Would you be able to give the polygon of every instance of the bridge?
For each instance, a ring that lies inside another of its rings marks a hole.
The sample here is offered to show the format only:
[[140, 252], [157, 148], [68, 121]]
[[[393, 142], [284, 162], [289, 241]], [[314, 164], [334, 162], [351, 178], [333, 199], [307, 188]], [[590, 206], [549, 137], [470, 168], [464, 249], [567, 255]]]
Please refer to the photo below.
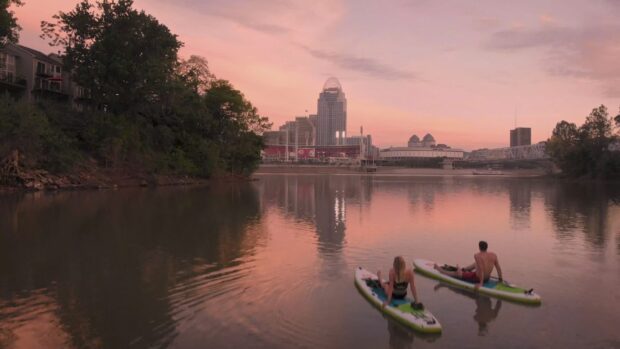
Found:
[[546, 142], [541, 142], [536, 144], [530, 145], [489, 149], [482, 149], [473, 151], [466, 156], [462, 161], [454, 162], [465, 167], [473, 166], [477, 167], [486, 165], [500, 167], [550, 167], [550, 158], [545, 151]]

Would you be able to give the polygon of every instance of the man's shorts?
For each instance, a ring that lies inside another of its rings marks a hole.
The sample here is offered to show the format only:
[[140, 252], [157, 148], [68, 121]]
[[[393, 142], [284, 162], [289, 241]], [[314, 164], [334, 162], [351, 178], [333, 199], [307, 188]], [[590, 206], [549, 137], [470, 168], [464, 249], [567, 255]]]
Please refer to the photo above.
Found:
[[[462, 275], [461, 279], [468, 282], [475, 283], [479, 283], [480, 281], [480, 279], [478, 277], [476, 272], [468, 271], [462, 271]], [[489, 280], [485, 280], [485, 282], [487, 281]]]

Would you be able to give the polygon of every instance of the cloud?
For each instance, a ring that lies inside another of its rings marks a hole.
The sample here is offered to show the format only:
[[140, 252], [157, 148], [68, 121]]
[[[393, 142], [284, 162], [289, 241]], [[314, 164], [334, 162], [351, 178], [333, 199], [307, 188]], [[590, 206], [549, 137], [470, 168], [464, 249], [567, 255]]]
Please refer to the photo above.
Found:
[[396, 68], [386, 65], [371, 58], [361, 57], [345, 54], [314, 49], [303, 45], [298, 45], [315, 58], [327, 61], [339, 67], [346, 69], [363, 73], [372, 76], [389, 80], [419, 80], [418, 76], [412, 72]]
[[[178, 0], [173, 4], [177, 6], [190, 9], [194, 12], [207, 16], [224, 19], [243, 27], [267, 34], [280, 35], [310, 28], [315, 28], [340, 16], [342, 12], [341, 1], [316, 0], [310, 8], [304, 0], [266, 0], [256, 1], [234, 0]], [[151, 0], [155, 2], [167, 3], [169, 0]]]
[[496, 29], [500, 27], [502, 23], [498, 18], [492, 17], [479, 17], [481, 18], [477, 18], [473, 19], [473, 27], [478, 30], [484, 31], [489, 30]]
[[620, 42], [620, 25], [612, 24], [591, 25], [580, 28], [552, 25], [547, 22], [542, 27], [534, 29], [518, 28], [494, 32], [485, 45], [486, 49], [502, 51], [514, 51], [532, 49], [538, 49], [543, 51], [545, 55], [544, 65], [548, 73], [553, 75], [587, 79], [600, 82], [607, 97], [620, 97], [620, 89], [616, 86], [620, 84]]

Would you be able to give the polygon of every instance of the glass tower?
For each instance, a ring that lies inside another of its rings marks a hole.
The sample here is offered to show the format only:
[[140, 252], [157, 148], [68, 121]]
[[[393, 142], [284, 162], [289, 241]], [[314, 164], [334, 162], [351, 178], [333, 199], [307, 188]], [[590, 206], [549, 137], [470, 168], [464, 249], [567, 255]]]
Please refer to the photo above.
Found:
[[317, 145], [323, 146], [326, 145], [344, 145], [346, 142], [346, 100], [345, 95], [339, 82], [335, 77], [330, 77], [325, 83], [318, 99], [318, 114], [317, 119], [318, 123], [317, 132]]

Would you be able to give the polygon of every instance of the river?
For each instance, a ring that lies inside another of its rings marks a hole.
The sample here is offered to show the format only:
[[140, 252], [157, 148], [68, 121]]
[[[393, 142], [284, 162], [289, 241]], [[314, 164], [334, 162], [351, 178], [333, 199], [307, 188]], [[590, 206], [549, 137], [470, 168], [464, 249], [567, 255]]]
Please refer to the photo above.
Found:
[[[562, 182], [543, 179], [506, 179], [498, 178], [280, 174], [259, 176], [251, 183], [215, 183], [207, 187], [143, 188], [102, 191], [15, 194], [0, 196], [0, 348], [429, 348], [620, 348], [620, 184]], [[416, 274], [419, 297], [444, 326], [442, 335], [420, 335], [384, 317], [359, 294], [352, 281], [356, 266], [387, 272], [395, 255], [403, 255], [409, 266], [415, 257], [462, 264], [471, 263], [479, 240], [486, 240], [499, 257], [506, 280], [532, 288], [543, 297], [542, 306], [526, 306], [461, 291]]]

